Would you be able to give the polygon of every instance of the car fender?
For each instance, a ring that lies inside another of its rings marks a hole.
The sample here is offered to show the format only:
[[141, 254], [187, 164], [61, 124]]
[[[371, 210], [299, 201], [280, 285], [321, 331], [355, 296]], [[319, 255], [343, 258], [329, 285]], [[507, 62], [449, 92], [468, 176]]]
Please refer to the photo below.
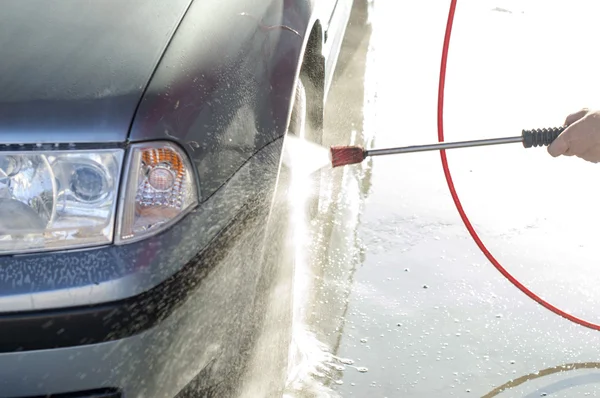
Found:
[[[196, 168], [202, 200], [210, 196], [259, 151], [282, 138], [285, 134], [290, 114], [294, 88], [311, 30], [318, 19], [315, 9], [315, 1], [301, 0], [195, 0], [187, 11], [157, 67], [141, 101], [132, 124], [129, 140], [135, 142], [164, 139], [176, 142], [186, 150]], [[274, 150], [281, 151], [281, 145]]]

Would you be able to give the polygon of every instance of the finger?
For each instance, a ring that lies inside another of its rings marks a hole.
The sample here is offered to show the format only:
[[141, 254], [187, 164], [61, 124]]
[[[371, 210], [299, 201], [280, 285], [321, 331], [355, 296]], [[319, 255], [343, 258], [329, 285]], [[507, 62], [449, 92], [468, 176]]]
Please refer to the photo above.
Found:
[[569, 133], [565, 138], [566, 138], [568, 145], [567, 153], [573, 155], [580, 157], [587, 152], [597, 146], [597, 134], [593, 124], [594, 121], [590, 119], [590, 115], [574, 123], [568, 127]]
[[568, 126], [579, 120], [584, 117], [588, 112], [589, 114], [589, 110], [588, 108], [584, 108], [582, 109], [569, 115], [566, 119], [564, 125]]
[[588, 150], [590, 146], [590, 130], [587, 122], [589, 118], [581, 118], [570, 125], [556, 138], [548, 148], [548, 151], [551, 156], [556, 157], [561, 155], [570, 156], [579, 156]]
[[554, 157], [559, 157], [557, 156], [565, 155], [569, 156], [570, 142], [570, 138], [572, 127], [568, 127], [549, 145], [547, 150], [550, 155]]

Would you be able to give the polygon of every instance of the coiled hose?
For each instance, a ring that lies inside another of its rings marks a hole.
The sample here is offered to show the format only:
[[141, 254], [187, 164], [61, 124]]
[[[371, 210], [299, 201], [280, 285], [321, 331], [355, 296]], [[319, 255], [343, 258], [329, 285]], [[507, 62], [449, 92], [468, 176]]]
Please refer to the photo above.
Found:
[[[572, 322], [591, 329], [600, 331], [600, 325], [584, 320], [563, 311], [538, 296], [521, 283], [504, 268], [494, 257], [484, 244], [473, 227], [463, 208], [455, 188], [449, 168], [445, 150], [440, 150], [440, 155], [445, 176], [451, 196], [463, 222], [471, 236], [479, 248], [486, 257], [499, 272], [515, 286], [532, 299], [544, 307], [556, 314]], [[440, 70], [438, 96], [437, 116], [438, 138], [439, 143], [444, 141], [443, 115], [444, 113], [444, 93], [446, 69], [451, 34], [457, 0], [451, 0], [443, 45]]]

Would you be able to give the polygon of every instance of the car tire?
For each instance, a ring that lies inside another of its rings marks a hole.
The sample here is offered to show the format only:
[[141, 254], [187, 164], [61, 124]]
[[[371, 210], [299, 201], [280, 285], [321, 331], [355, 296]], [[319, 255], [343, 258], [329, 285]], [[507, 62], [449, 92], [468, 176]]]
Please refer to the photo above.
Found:
[[[312, 87], [310, 80], [302, 74], [297, 80], [294, 95], [293, 105], [288, 128], [288, 133], [309, 142], [320, 145], [322, 144], [323, 131], [319, 121], [315, 121], [316, 104], [313, 104], [311, 96], [307, 95], [307, 87], [310, 91]], [[319, 206], [321, 175], [321, 171], [319, 169], [311, 175], [311, 187], [309, 196], [307, 199], [306, 208], [308, 221], [313, 221], [317, 216], [319, 212]]]
[[304, 77], [299, 77], [295, 89], [293, 102], [288, 129], [288, 133], [303, 139], [308, 139], [306, 122], [308, 114], [307, 109], [306, 87], [303, 81]]
[[[278, 165], [273, 196], [269, 196], [270, 208], [265, 235], [265, 246], [270, 248], [262, 259], [263, 267], [257, 289], [260, 293], [255, 299], [253, 315], [257, 320], [256, 329], [245, 343], [250, 359], [245, 368], [243, 382], [240, 386], [243, 396], [283, 396], [289, 369], [295, 365], [295, 351], [293, 345], [295, 270], [297, 266], [294, 251], [297, 242], [294, 236], [294, 219], [290, 216], [297, 208], [291, 199], [295, 165], [281, 160]], [[312, 127], [320, 124], [318, 118], [311, 116], [312, 112], [318, 111], [307, 92], [313, 89], [309, 78], [301, 74], [297, 81], [290, 101], [291, 111], [286, 136], [294, 136], [301, 139], [320, 144], [321, 129]], [[311, 178], [311, 195], [303, 198], [303, 221], [312, 221], [317, 213], [319, 192], [314, 185], [315, 178]], [[284, 139], [281, 155], [285, 160], [287, 150], [285, 146], [291, 143]]]

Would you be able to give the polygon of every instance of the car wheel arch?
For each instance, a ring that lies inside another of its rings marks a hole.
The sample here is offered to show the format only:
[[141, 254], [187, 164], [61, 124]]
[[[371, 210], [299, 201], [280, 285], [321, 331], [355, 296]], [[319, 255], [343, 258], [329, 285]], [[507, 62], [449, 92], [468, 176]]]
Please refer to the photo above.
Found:
[[[291, 119], [298, 82], [301, 80], [304, 86], [307, 104], [308, 121], [310, 124], [310, 129], [313, 133], [321, 130], [323, 125], [323, 119], [325, 76], [325, 58], [322, 53], [324, 41], [324, 33], [320, 20], [316, 19], [307, 30], [308, 34], [298, 59], [298, 67], [293, 86], [293, 92], [290, 98], [290, 104], [288, 112], [288, 127]], [[321, 144], [321, 137], [313, 134], [307, 139]]]

